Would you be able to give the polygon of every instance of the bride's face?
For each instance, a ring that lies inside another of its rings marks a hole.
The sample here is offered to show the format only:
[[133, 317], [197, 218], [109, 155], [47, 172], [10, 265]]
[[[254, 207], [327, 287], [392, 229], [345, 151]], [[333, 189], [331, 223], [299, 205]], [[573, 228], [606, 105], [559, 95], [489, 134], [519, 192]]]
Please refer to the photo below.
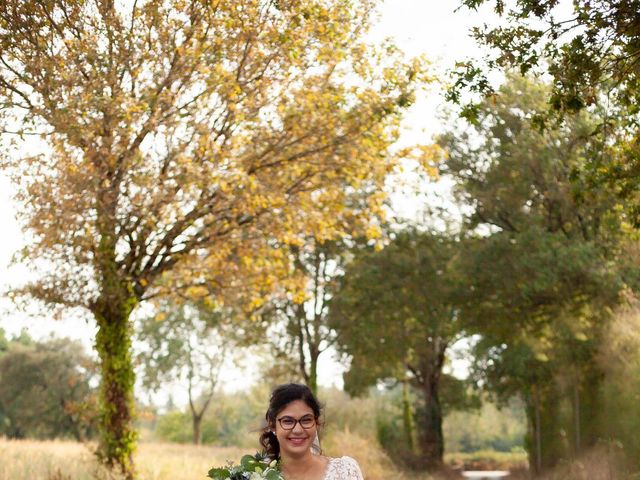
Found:
[[295, 400], [287, 405], [284, 409], [279, 412], [276, 418], [275, 433], [280, 445], [281, 455], [294, 457], [305, 455], [310, 449], [313, 441], [316, 435], [317, 425], [313, 410], [303, 400]]

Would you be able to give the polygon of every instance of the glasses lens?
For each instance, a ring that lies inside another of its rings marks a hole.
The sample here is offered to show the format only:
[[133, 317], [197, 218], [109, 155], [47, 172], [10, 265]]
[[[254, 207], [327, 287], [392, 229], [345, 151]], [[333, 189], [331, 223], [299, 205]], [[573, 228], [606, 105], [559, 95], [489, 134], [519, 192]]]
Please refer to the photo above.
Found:
[[310, 428], [315, 424], [315, 420], [313, 417], [309, 416], [310, 417], [304, 417], [299, 421], [302, 427], [306, 429], [306, 428]]
[[296, 420], [291, 417], [283, 417], [280, 421], [282, 428], [287, 429], [293, 429], [296, 423]]

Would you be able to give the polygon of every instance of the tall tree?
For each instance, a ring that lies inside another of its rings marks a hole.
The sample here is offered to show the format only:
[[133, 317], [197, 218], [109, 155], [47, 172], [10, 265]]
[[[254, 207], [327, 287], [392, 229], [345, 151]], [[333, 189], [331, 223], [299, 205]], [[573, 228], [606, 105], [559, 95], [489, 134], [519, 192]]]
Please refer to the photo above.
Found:
[[[380, 242], [382, 235], [380, 224], [385, 224], [384, 212], [372, 208], [371, 200], [382, 195], [369, 187], [355, 191], [345, 184], [345, 209], [335, 213], [343, 227], [340, 236], [328, 236], [326, 232], [316, 231], [291, 237], [288, 245], [282, 245], [281, 252], [286, 254], [288, 269], [284, 280], [280, 279], [280, 287], [258, 311], [264, 328], [269, 330], [269, 350], [272, 362], [271, 372], [275, 378], [304, 381], [313, 391], [317, 391], [318, 365], [320, 356], [335, 344], [335, 332], [329, 322], [329, 306], [332, 295], [332, 289], [337, 279], [344, 271], [344, 265], [355, 249], [364, 247], [369, 243]], [[431, 163], [434, 156], [440, 152], [435, 146], [420, 146], [407, 149], [400, 154], [403, 158], [415, 160], [419, 168], [435, 176], [435, 171]], [[371, 212], [368, 224], [363, 223], [363, 212]], [[250, 335], [245, 339], [251, 342], [260, 341]], [[247, 332], [256, 330], [248, 327]]]
[[[65, 0], [48, 2], [8, 0], [0, 13], [0, 97], [3, 134], [39, 135], [47, 148], [45, 153], [28, 156], [15, 151], [2, 159], [19, 189], [20, 218], [30, 240], [23, 253], [43, 267], [37, 280], [24, 291], [51, 304], [87, 309], [97, 321], [96, 347], [102, 363], [102, 432], [100, 452], [106, 463], [134, 476], [132, 455], [137, 435], [132, 425], [134, 374], [131, 359], [131, 312], [139, 303], [170, 288], [187, 290], [195, 285], [211, 290], [230, 286], [235, 278], [233, 265], [249, 263], [264, 252], [258, 244], [266, 237], [285, 241], [292, 232], [315, 230], [335, 235], [342, 228], [334, 212], [344, 209], [344, 187], [380, 186], [394, 160], [385, 152], [396, 137], [400, 113], [411, 103], [414, 86], [424, 79], [420, 62], [405, 62], [391, 46], [378, 49], [364, 43], [374, 4], [370, 1], [300, 1], [242, 0], [230, 2], [150, 0], [125, 4], [108, 0], [92, 2]], [[269, 261], [263, 259], [260, 270], [268, 270]]]
[[[485, 96], [495, 95], [495, 87], [488, 79], [488, 71], [517, 69], [521, 74], [533, 73], [551, 77], [551, 88], [544, 92], [547, 102], [540, 104], [535, 115], [537, 126], [551, 128], [568, 115], [587, 108], [601, 110], [600, 121], [592, 126], [593, 134], [601, 139], [600, 153], [593, 155], [579, 167], [581, 174], [588, 176], [589, 182], [580, 186], [591, 191], [605, 187], [615, 192], [632, 225], [637, 229], [640, 225], [640, 132], [639, 126], [640, 82], [640, 22], [638, 15], [640, 4], [637, 0], [579, 0], [563, 2], [556, 0], [526, 0], [510, 3], [499, 0], [463, 0], [462, 5], [474, 10], [484, 4], [493, 4], [504, 23], [498, 26], [474, 29], [474, 37], [490, 52], [482, 63], [461, 62], [454, 82], [448, 93], [449, 100], [460, 104], [470, 97], [462, 92], [475, 92]], [[480, 106], [472, 102], [463, 106], [462, 115], [477, 121]]]
[[456, 240], [443, 234], [407, 230], [397, 233], [390, 244], [380, 251], [362, 252], [349, 264], [331, 303], [332, 326], [337, 330], [339, 348], [351, 357], [351, 368], [345, 376], [345, 389], [355, 393], [377, 381], [391, 378], [401, 382], [409, 382], [419, 393], [421, 404], [417, 410], [418, 445], [424, 467], [433, 468], [441, 465], [444, 451], [440, 390], [447, 349], [462, 335], [462, 327], [459, 321], [457, 300], [462, 282], [455, 265], [460, 246]]
[[232, 354], [233, 344], [230, 333], [229, 319], [224, 317], [220, 311], [197, 304], [170, 305], [163, 303], [155, 315], [141, 319], [136, 337], [143, 345], [138, 357], [142, 370], [142, 383], [146, 388], [156, 391], [168, 386], [177, 386], [186, 389], [189, 409], [191, 413], [194, 444], [200, 444], [202, 440], [201, 426], [203, 418], [215, 396], [222, 367]]
[[[596, 444], [604, 433], [601, 420], [608, 416], [601, 399], [603, 377], [595, 358], [607, 320], [603, 306], [615, 304], [617, 290], [621, 285], [620, 279], [604, 267], [608, 263], [599, 248], [568, 240], [564, 236], [529, 227], [528, 231], [513, 235], [501, 232], [478, 240], [463, 267], [470, 280], [466, 307], [461, 315], [470, 330], [483, 336], [473, 351], [476, 359], [474, 378], [488, 391], [504, 402], [516, 394], [524, 401], [528, 421], [527, 448], [532, 469], [538, 473]], [[573, 410], [573, 418], [567, 422], [561, 418], [562, 410]]]
[[441, 170], [454, 178], [458, 200], [470, 207], [466, 222], [469, 229], [483, 232], [463, 267], [472, 283], [467, 291], [468, 305], [462, 311], [466, 325], [474, 325], [485, 338], [480, 345], [485, 363], [496, 367], [484, 369], [488, 376], [494, 375], [491, 385], [509, 384], [523, 396], [528, 409], [531, 465], [538, 470], [553, 466], [567, 453], [559, 449], [561, 422], [553, 420], [562, 394], [556, 387], [563, 382], [568, 384], [576, 401], [572, 403], [576, 419], [571, 426], [575, 451], [592, 445], [603, 432], [595, 428], [598, 414], [605, 414], [599, 400], [603, 377], [594, 358], [607, 320], [607, 309], [620, 301], [619, 293], [624, 284], [619, 253], [623, 237], [616, 196], [605, 188], [587, 190], [585, 177], [575, 173], [590, 156], [600, 154], [601, 138], [590, 134], [601, 119], [596, 112], [567, 117], [562, 127], [540, 131], [535, 124], [535, 114], [542, 108], [550, 90], [549, 86], [512, 74], [495, 98], [482, 104], [477, 122], [468, 130], [455, 128], [441, 139], [450, 154]]

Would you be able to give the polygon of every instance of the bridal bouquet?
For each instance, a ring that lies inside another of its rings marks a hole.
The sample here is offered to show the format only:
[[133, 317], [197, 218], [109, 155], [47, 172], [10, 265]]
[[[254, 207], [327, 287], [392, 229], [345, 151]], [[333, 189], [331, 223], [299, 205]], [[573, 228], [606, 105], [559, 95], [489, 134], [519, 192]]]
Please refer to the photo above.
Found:
[[269, 459], [259, 454], [254, 455], [246, 455], [241, 458], [240, 465], [233, 465], [231, 464], [226, 467], [218, 468], [212, 468], [208, 473], [208, 477], [217, 480], [259, 480], [263, 479], [270, 480], [284, 480], [278, 468], [276, 460], [269, 462]]

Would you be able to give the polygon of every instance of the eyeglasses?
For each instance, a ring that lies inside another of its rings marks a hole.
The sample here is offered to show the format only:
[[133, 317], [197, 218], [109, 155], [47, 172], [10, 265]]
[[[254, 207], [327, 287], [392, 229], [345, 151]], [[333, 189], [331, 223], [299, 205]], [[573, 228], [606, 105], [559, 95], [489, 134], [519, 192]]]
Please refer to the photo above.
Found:
[[299, 419], [294, 418], [289, 416], [285, 416], [278, 419], [277, 420], [282, 428], [285, 430], [293, 430], [298, 422], [303, 429], [308, 429], [313, 427], [316, 423], [316, 419], [311, 415], [306, 415]]

